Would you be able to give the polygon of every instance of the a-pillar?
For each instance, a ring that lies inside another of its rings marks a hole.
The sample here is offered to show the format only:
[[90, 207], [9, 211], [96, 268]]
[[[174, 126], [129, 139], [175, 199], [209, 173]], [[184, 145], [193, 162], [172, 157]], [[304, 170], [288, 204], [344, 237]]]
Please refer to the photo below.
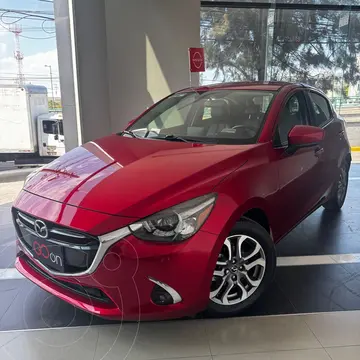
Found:
[[[163, 97], [190, 84], [188, 57], [188, 47], [200, 47], [200, 0], [54, 0], [61, 90], [64, 118], [64, 125], [66, 148], [70, 150], [82, 143], [123, 129], [127, 123], [149, 106]], [[192, 75], [192, 85], [198, 84], [198, 76]]]

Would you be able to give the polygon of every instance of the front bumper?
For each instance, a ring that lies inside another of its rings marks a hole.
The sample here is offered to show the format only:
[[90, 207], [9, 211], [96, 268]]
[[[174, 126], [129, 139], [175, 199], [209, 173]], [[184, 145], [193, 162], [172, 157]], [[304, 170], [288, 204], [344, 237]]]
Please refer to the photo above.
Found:
[[[175, 318], [194, 314], [204, 309], [207, 305], [212, 274], [208, 256], [205, 252], [187, 247], [182, 251], [169, 252], [161, 254], [156, 254], [158, 245], [153, 245], [154, 249], [152, 256], [142, 256], [136, 253], [136, 246], [132, 246], [134, 238], [129, 237], [115, 244], [108, 253], [92, 275], [70, 277], [53, 276], [40, 269], [31, 258], [24, 254], [22, 244], [18, 243], [18, 254], [15, 266], [23, 275], [40, 287], [67, 302], [83, 310], [101, 317], [128, 320], [149, 320]], [[175, 304], [167, 305], [156, 305], [152, 300], [151, 295], [156, 285], [152, 280], [157, 280], [171, 287], [181, 296], [181, 301]], [[198, 242], [211, 244], [216, 241], [216, 236], [206, 233], [199, 233], [191, 240]], [[100, 301], [90, 295], [87, 288], [99, 290], [106, 295], [107, 301]], [[85, 288], [82, 294], [63, 284], [73, 284]]]
[[[130, 235], [114, 243], [108, 250], [95, 269], [91, 274], [72, 276], [54, 275], [39, 266], [31, 257], [27, 255], [23, 244], [18, 239], [18, 252], [15, 267], [27, 278], [42, 288], [74, 306], [98, 316], [119, 320], [153, 320], [175, 318], [192, 315], [202, 310], [207, 306], [213, 269], [216, 261], [218, 252], [216, 248], [218, 236], [204, 231], [200, 231], [190, 239], [180, 244], [157, 244], [141, 241]], [[56, 224], [70, 227], [75, 223], [80, 224], [79, 216], [85, 215], [80, 208], [74, 214], [74, 206], [69, 209], [62, 204], [54, 203], [42, 198], [43, 206], [33, 207], [32, 215], [48, 221], [54, 221], [54, 211], [45, 213], [40, 211], [50, 205], [53, 210], [58, 206], [62, 207], [63, 217]], [[157, 282], [165, 284], [178, 293], [181, 298], [180, 302], [167, 305], [156, 305], [152, 299], [152, 294]], [[82, 228], [76, 225], [76, 230], [89, 232], [88, 221], [82, 221]], [[18, 209], [30, 213], [29, 209], [19, 200], [15, 205]], [[40, 200], [36, 195], [24, 194], [28, 199], [31, 195], [32, 205]], [[71, 220], [65, 215], [70, 211], [74, 215]], [[100, 294], [104, 297], [92, 296], [93, 290]], [[113, 219], [103, 222], [109, 224]], [[91, 216], [96, 218], [96, 213]]]

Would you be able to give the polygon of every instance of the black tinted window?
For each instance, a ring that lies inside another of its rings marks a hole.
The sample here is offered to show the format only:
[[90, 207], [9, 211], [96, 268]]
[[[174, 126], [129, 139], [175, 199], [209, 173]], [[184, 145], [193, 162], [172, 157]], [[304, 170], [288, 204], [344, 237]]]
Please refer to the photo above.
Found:
[[64, 134], [63, 129], [63, 122], [61, 121], [48, 120], [44, 120], [43, 123], [43, 130], [45, 134], [58, 134], [62, 135]]
[[63, 121], [59, 121], [58, 126], [59, 124], [59, 133], [60, 135], [64, 135], [63, 125]]
[[288, 135], [290, 131], [294, 126], [299, 125], [307, 125], [307, 120], [305, 102], [304, 95], [300, 92], [293, 95], [287, 102], [280, 114], [274, 141], [274, 146], [285, 146], [288, 142]]
[[43, 123], [43, 130], [45, 134], [56, 134], [56, 132], [54, 130], [54, 126], [56, 123], [55, 121], [49, 120], [44, 120]]
[[311, 120], [313, 126], [321, 126], [330, 120], [331, 116], [331, 111], [330, 106], [327, 100], [327, 99], [320, 95], [315, 93], [309, 93], [310, 100], [314, 111], [314, 115]]

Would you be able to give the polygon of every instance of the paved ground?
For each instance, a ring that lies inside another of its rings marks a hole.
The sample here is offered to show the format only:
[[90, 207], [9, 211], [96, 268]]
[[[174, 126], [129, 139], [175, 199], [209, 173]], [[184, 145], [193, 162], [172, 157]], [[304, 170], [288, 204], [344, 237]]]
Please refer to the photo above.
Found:
[[10, 203], [14, 200], [17, 194], [19, 193], [23, 186], [24, 181], [20, 181], [18, 182], [4, 183], [0, 185], [0, 206], [5, 204]]
[[360, 152], [352, 152], [352, 159], [353, 163], [360, 163]]
[[12, 162], [0, 162], [0, 171], [14, 170], [17, 169], [14, 165], [14, 163]]
[[360, 123], [355, 123], [357, 124], [352, 123], [348, 123], [347, 126], [347, 132], [349, 140], [351, 146], [360, 146]]

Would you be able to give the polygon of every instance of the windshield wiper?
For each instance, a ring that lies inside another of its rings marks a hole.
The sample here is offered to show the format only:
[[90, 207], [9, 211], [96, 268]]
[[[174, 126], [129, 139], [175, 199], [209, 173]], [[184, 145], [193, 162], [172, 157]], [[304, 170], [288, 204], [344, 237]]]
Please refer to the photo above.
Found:
[[162, 139], [174, 141], [179, 141], [188, 143], [192, 141], [190, 139], [190, 141], [179, 136], [173, 135], [174, 134], [171, 134], [167, 135]]
[[190, 137], [183, 138], [183, 137], [171, 134], [170, 134], [163, 137], [158, 137], [153, 139], [165, 140], [174, 141], [179, 141], [189, 143], [209, 144], [215, 144], [219, 143], [215, 140], [217, 139], [206, 139], [188, 138]]
[[121, 132], [118, 135], [124, 136], [122, 135], [128, 135], [132, 137], [133, 138], [140, 138], [140, 137], [136, 135], [133, 131], [129, 130], [125, 130]]

